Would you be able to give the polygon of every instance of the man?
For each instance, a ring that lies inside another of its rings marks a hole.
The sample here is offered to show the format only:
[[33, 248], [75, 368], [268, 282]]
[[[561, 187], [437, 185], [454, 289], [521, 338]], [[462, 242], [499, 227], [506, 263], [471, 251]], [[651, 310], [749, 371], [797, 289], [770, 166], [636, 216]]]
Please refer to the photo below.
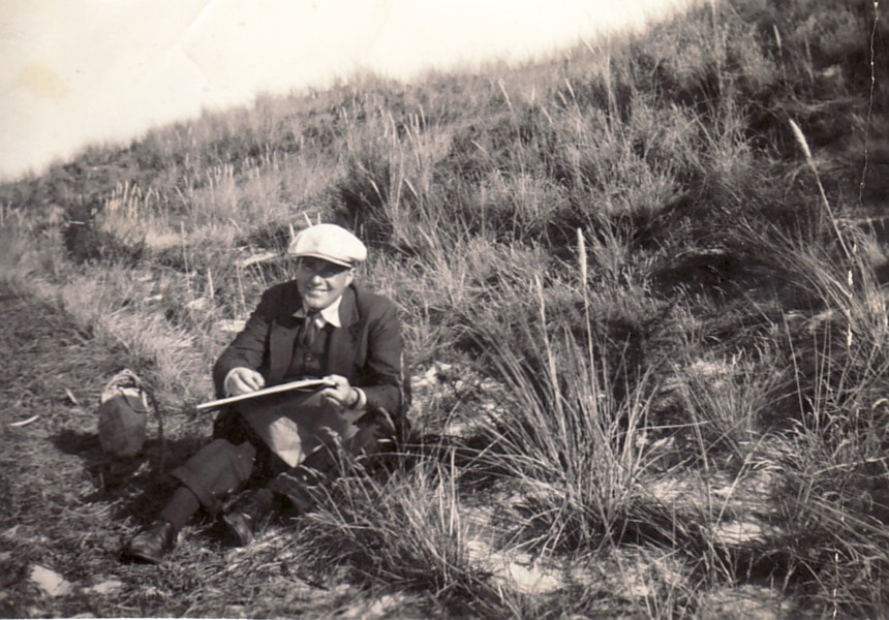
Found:
[[287, 249], [297, 260], [296, 278], [267, 289], [245, 327], [215, 363], [213, 375], [218, 397], [244, 395], [266, 387], [305, 378], [321, 378], [320, 389], [247, 399], [221, 412], [214, 423], [214, 440], [171, 474], [182, 483], [153, 525], [135, 536], [126, 546], [125, 553], [135, 559], [156, 563], [174, 546], [180, 529], [202, 507], [216, 516], [231, 495], [245, 486], [253, 489], [222, 517], [237, 544], [248, 545], [258, 523], [278, 509], [289, 507], [304, 512], [314, 504], [318, 487], [333, 478], [341, 466], [340, 455], [371, 457], [393, 449], [396, 436], [404, 432], [407, 388], [402, 365], [402, 340], [394, 303], [355, 284], [355, 267], [367, 258], [365, 245], [347, 230], [331, 224], [318, 224], [299, 233]]

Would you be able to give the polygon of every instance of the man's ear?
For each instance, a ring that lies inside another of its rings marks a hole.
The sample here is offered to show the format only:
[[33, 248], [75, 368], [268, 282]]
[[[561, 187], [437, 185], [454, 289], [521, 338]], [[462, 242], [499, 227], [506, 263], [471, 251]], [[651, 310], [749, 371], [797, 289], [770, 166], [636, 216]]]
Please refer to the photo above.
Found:
[[354, 282], [356, 273], [356, 268], [352, 267], [348, 270], [347, 275], [346, 286], [350, 285]]

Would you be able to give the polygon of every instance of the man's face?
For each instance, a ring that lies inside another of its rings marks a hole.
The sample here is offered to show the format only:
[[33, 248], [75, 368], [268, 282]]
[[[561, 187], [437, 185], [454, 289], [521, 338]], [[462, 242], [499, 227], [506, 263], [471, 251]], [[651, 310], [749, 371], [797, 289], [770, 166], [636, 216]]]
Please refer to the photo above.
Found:
[[344, 267], [318, 258], [304, 257], [298, 260], [296, 278], [299, 291], [306, 306], [310, 309], [321, 310], [327, 307], [337, 300], [354, 279], [353, 268]]

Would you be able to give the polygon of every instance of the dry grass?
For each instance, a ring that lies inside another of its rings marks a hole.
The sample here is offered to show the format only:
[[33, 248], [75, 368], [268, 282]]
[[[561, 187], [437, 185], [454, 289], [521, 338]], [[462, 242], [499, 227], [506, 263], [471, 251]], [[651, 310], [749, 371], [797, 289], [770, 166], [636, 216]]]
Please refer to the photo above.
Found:
[[[887, 305], [871, 260], [882, 242], [843, 223], [853, 216], [883, 211], [880, 192], [860, 187], [862, 131], [885, 124], [885, 27], [868, 3], [760, 3], [737, 1], [708, 4], [646, 33], [586, 45], [538, 65], [461, 76], [433, 74], [411, 87], [369, 77], [320, 93], [259, 100], [254, 109], [220, 112], [153, 132], [127, 149], [91, 149], [66, 167], [0, 187], [0, 276], [4, 314], [3, 498], [0, 607], [5, 615], [187, 616], [520, 617], [746, 617], [760, 597], [760, 613], [873, 617], [888, 606], [885, 493]], [[171, 484], [157, 470], [161, 444], [154, 442], [133, 477], [114, 480], [94, 438], [94, 404], [107, 376], [128, 366], [154, 386], [166, 416], [167, 470], [205, 440], [210, 424], [189, 407], [210, 394], [209, 366], [265, 287], [290, 275], [286, 261], [254, 261], [250, 257], [280, 253], [294, 228], [319, 219], [344, 223], [369, 241], [372, 257], [360, 276], [398, 303], [418, 384], [417, 437], [388, 479], [353, 470], [315, 513], [272, 526], [247, 550], [226, 549], [210, 522], [198, 520], [165, 569], [118, 563], [118, 543], [153, 516]], [[28, 578], [33, 566], [51, 567], [75, 584], [67, 596], [45, 597]], [[113, 593], [98, 595], [90, 586], [120, 580]]]

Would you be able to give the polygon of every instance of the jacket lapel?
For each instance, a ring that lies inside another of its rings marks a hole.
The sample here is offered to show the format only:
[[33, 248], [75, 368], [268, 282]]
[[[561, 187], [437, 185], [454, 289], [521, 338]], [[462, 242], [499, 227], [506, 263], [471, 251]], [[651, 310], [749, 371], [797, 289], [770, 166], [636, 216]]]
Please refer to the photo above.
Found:
[[292, 316], [302, 305], [295, 281], [283, 301], [280, 313], [272, 322], [269, 338], [269, 379], [271, 384], [281, 383], [292, 361], [295, 340], [302, 322]]
[[342, 327], [333, 330], [330, 336], [326, 369], [328, 374], [350, 374], [353, 366], [360, 335], [361, 326], [354, 289], [350, 286], [344, 292], [339, 311], [340, 319]]

